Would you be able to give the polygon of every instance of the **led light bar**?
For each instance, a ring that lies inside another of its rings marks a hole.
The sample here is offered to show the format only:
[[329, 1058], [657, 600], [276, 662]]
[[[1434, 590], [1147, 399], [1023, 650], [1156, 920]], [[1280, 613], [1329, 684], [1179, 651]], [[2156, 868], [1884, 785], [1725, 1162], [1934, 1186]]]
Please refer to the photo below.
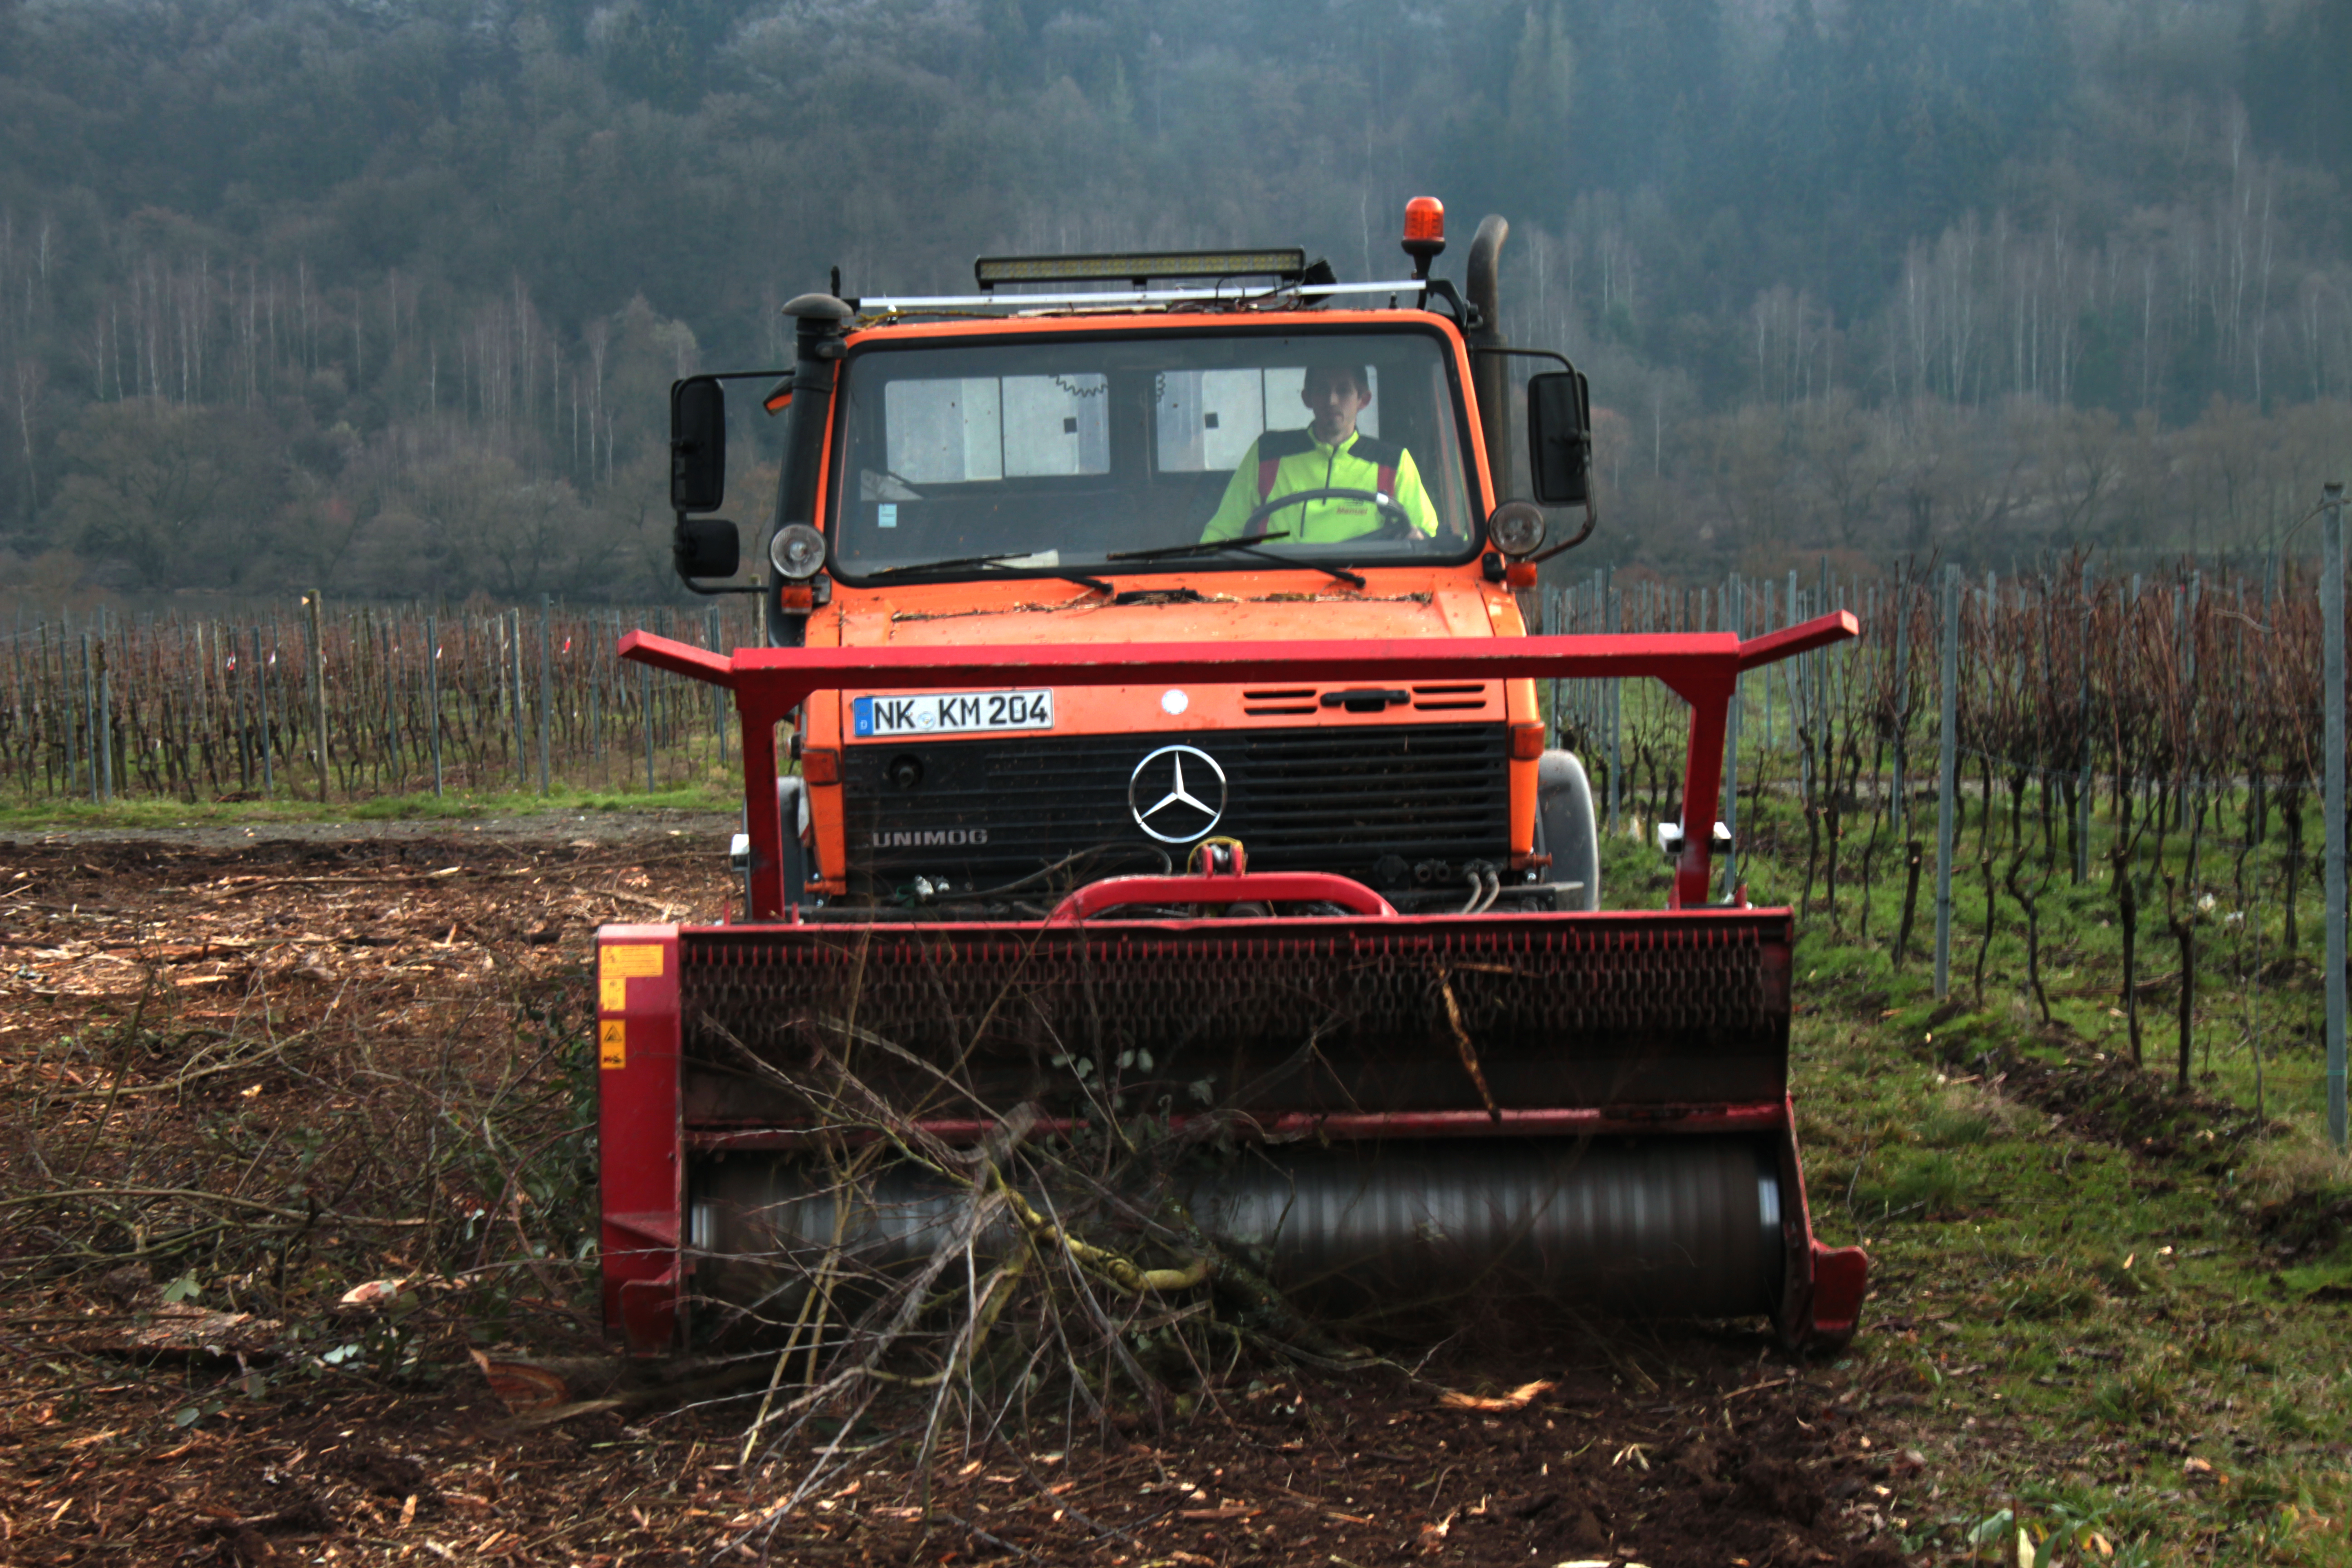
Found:
[[1302, 247], [1270, 249], [979, 258], [974, 265], [976, 280], [983, 291], [1003, 284], [1129, 281], [1139, 288], [1151, 279], [1271, 276], [1292, 280], [1303, 275], [1307, 262]]

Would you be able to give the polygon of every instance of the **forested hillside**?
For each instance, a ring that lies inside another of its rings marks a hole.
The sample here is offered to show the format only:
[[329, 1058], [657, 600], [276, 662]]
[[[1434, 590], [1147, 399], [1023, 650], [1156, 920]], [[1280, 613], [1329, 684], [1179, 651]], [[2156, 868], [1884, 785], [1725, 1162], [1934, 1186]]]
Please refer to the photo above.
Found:
[[1514, 220], [1506, 274], [1517, 340], [1564, 347], [1594, 374], [1611, 527], [1599, 553], [1693, 574], [1813, 550], [2005, 559], [2053, 544], [2204, 552], [2266, 548], [2352, 461], [2351, 0], [0, 0], [0, 588], [257, 593], [317, 582], [338, 593], [639, 595], [665, 590], [664, 388], [682, 370], [776, 361], [779, 304], [840, 267], [849, 293], [957, 287], [983, 251], [1301, 241], [1350, 277], [1391, 274], [1404, 198], [1441, 195], [1461, 237], [1488, 210]]

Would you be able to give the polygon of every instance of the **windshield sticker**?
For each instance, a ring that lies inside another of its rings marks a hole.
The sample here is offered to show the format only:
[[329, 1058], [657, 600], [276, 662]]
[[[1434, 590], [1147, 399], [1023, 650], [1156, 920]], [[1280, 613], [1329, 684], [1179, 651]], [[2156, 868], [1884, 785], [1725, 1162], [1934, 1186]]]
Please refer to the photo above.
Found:
[[894, 502], [878, 503], [877, 516], [877, 527], [883, 529], [895, 529], [898, 524], [898, 504]]

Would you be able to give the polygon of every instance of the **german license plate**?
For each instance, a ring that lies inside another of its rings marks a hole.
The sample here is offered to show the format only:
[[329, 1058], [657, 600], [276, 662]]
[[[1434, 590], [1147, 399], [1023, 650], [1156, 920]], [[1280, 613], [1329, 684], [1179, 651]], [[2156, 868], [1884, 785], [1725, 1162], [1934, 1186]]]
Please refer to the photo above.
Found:
[[1052, 691], [1042, 689], [937, 695], [862, 696], [853, 699], [854, 734], [859, 738], [1052, 729], [1054, 724]]

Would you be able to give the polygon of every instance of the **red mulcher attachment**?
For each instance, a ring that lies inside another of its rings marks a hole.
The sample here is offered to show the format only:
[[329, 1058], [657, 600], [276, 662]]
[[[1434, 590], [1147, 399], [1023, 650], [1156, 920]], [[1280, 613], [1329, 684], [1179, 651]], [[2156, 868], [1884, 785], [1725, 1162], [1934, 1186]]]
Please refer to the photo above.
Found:
[[[740, 650], [730, 658], [633, 631], [623, 655], [731, 689], [741, 714], [751, 856], [750, 921], [708, 927], [614, 926], [599, 933], [603, 1247], [606, 1328], [641, 1354], [714, 1335], [746, 1304], [790, 1298], [829, 1246], [884, 1265], [929, 1252], [948, 1200], [910, 1167], [883, 1167], [847, 1216], [812, 1171], [857, 1133], [794, 1070], [830, 1051], [898, 1115], [946, 1143], [976, 1142], [1024, 1105], [1033, 1138], [1076, 1132], [1100, 1110], [1069, 1071], [1076, 1051], [1125, 1063], [1121, 1090], [1171, 1129], [1249, 1144], [1252, 1157], [1171, 1175], [1203, 1231], [1264, 1259], [1277, 1282], [1309, 1298], [1387, 1300], [1439, 1282], [1511, 1282], [1547, 1300], [1653, 1317], [1769, 1316], [1790, 1345], [1835, 1349], [1853, 1336], [1864, 1288], [1864, 1254], [1812, 1240], [1787, 1089], [1792, 923], [1790, 910], [1707, 906], [1710, 834], [1686, 833], [1667, 910], [1405, 915], [1349, 879], [1307, 873], [1120, 878], [1081, 887], [1043, 921], [803, 920], [782, 888], [774, 726], [814, 691], [1001, 686], [1655, 676], [1693, 709], [1683, 821], [1711, 824], [1721, 775], [1725, 716], [1738, 672], [1858, 634], [1843, 613], [1745, 643], [1727, 634], [1181, 647]], [[1341, 911], [1190, 919], [1237, 903]]]

